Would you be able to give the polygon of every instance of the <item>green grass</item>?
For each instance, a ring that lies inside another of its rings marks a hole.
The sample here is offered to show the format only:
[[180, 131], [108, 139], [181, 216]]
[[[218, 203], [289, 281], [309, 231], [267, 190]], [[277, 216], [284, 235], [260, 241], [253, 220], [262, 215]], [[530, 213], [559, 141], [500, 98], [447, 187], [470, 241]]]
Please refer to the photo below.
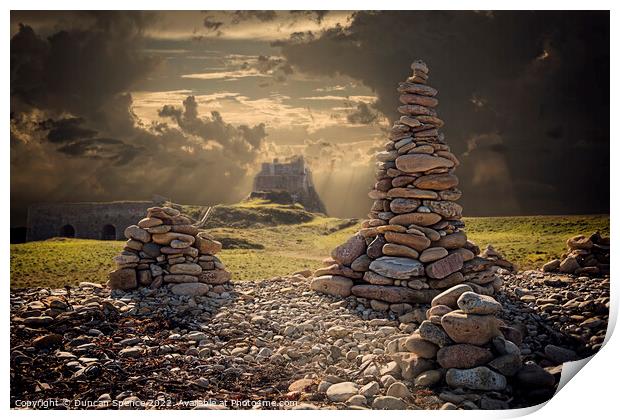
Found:
[[566, 240], [572, 236], [579, 234], [589, 234], [599, 230], [604, 236], [609, 236], [609, 215], [571, 215], [569, 216], [541, 216], [464, 218], [468, 238], [474, 242], [483, 249], [489, 243], [502, 253], [506, 259], [515, 263], [522, 269], [538, 268], [546, 262], [554, 258], [558, 258], [566, 249]]
[[[288, 206], [246, 202], [236, 206], [224, 206], [235, 211], [249, 212], [254, 219], [271, 220], [269, 224], [257, 223], [250, 228], [231, 227], [223, 223], [209, 231], [224, 243], [225, 247], [220, 256], [233, 274], [233, 279], [239, 281], [254, 280], [289, 274], [307, 268], [313, 269], [321, 266], [321, 260], [329, 256], [331, 249], [340, 244], [356, 231], [359, 225], [355, 221], [332, 218], [315, 215]], [[609, 215], [593, 216], [545, 216], [465, 218], [469, 238], [483, 248], [490, 243], [509, 260], [518, 264], [521, 269], [539, 267], [545, 262], [561, 255], [565, 248], [566, 239], [580, 233], [587, 234], [598, 230], [605, 235], [609, 235]], [[87, 281], [105, 283], [108, 270], [113, 268], [112, 257], [123, 248], [123, 241], [67, 240], [52, 240], [11, 245], [11, 287], [59, 286]], [[311, 220], [295, 223], [272, 224], [282, 216], [282, 211], [301, 212], [304, 220], [310, 214]]]
[[112, 259], [123, 247], [124, 242], [74, 239], [52, 239], [52, 240], [32, 242], [21, 244], [11, 244], [10, 262], [11, 266], [11, 287], [41, 287], [50, 286], [61, 287], [67, 284], [77, 284], [82, 281], [104, 282], [107, 274], [114, 266]]

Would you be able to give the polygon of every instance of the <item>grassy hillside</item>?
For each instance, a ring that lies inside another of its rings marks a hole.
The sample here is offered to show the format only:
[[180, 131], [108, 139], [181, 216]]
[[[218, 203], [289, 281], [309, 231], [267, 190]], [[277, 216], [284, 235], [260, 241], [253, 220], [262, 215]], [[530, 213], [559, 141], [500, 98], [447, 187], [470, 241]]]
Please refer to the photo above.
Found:
[[[294, 206], [273, 204], [254, 201], [232, 206], [217, 206], [210, 224], [213, 235], [223, 242], [225, 248], [220, 255], [231, 271], [235, 280], [252, 280], [288, 274], [301, 269], [318, 267], [322, 259], [328, 256], [331, 249], [341, 243], [357, 230], [358, 225], [355, 220], [345, 220], [314, 215]], [[482, 248], [489, 242], [522, 268], [534, 268], [562, 253], [566, 239], [572, 235], [600, 230], [605, 235], [609, 235], [609, 216], [534, 216], [536, 217], [465, 218], [469, 238]], [[113, 268], [112, 257], [122, 249], [124, 242], [70, 239], [63, 239], [11, 245], [11, 287], [43, 286], [60, 286], [86, 281], [105, 282], [107, 272]]]

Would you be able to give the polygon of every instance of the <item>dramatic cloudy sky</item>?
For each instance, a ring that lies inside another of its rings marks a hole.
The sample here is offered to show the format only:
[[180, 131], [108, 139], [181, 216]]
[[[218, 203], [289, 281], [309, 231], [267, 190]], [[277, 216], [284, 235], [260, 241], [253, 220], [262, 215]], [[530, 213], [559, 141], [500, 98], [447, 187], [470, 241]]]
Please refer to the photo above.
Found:
[[439, 89], [439, 113], [446, 122], [445, 136], [462, 163], [458, 173], [464, 193], [462, 201], [467, 215], [557, 214], [609, 212], [609, 14], [605, 12], [161, 12], [62, 12], [11, 12], [11, 225], [24, 225], [27, 205], [36, 202], [147, 199], [158, 193], [180, 203], [209, 204], [236, 202], [250, 192], [252, 176], [262, 161], [303, 153], [314, 171], [315, 185], [333, 216], [364, 216], [370, 204], [365, 195], [373, 180], [373, 153], [381, 147], [398, 103], [395, 86], [409, 75], [409, 62], [420, 57], [431, 66], [430, 84]]

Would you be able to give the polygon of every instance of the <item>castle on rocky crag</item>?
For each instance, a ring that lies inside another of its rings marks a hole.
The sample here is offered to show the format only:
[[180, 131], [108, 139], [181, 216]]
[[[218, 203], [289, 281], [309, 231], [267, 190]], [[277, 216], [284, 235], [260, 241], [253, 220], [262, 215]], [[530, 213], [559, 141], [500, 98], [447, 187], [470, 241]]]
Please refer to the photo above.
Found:
[[294, 156], [286, 162], [280, 162], [277, 158], [270, 163], [268, 162], [262, 163], [261, 170], [255, 177], [253, 187], [253, 191], [249, 197], [261, 197], [262, 193], [276, 191], [281, 191], [289, 193], [293, 202], [302, 204], [308, 211], [315, 212], [326, 213], [325, 207], [314, 187], [313, 183], [311, 170], [306, 166], [303, 156]]
[[36, 204], [29, 207], [28, 211], [26, 241], [33, 241], [42, 240], [54, 237], [66, 237], [90, 239], [117, 240], [124, 240], [124, 229], [133, 224], [145, 214], [148, 208], [160, 205], [167, 200], [163, 197], [156, 196], [150, 201], [83, 202], [79, 203], [48, 203]]

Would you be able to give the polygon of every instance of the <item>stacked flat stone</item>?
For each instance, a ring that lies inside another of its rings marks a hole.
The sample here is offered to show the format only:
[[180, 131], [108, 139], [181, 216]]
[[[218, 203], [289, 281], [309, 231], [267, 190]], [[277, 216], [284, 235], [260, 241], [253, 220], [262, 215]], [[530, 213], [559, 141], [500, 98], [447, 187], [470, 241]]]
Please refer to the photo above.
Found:
[[427, 304], [442, 291], [458, 284], [466, 284], [477, 293], [493, 295], [503, 282], [495, 273], [499, 268], [494, 259], [479, 257], [480, 249], [468, 240], [461, 220], [462, 208], [456, 201], [462, 196], [454, 170], [460, 163], [446, 143], [443, 134], [438, 131], [444, 124], [434, 109], [438, 104], [435, 89], [427, 85], [428, 67], [422, 61], [415, 61], [411, 66], [414, 74], [397, 87], [402, 105], [397, 110], [404, 115], [392, 127], [385, 150], [377, 154], [376, 184], [369, 195], [374, 201], [368, 219], [362, 223], [362, 229], [345, 243], [332, 251], [331, 259], [326, 261], [327, 267], [316, 270], [311, 286], [312, 290], [345, 297], [353, 294], [363, 303], [368, 303], [375, 308], [385, 309], [391, 305], [408, 304]]
[[[496, 316], [501, 310], [501, 304], [491, 297], [475, 293], [470, 286], [462, 284], [450, 288], [433, 299], [431, 308], [427, 312], [427, 320], [423, 321], [417, 331], [404, 341], [404, 347], [419, 358], [436, 361], [438, 366], [444, 369], [446, 383], [451, 386], [486, 391], [502, 391], [507, 385], [506, 376], [513, 376], [521, 367], [520, 353], [518, 347], [513, 343], [504, 339], [500, 329], [502, 324]], [[509, 363], [510, 369], [505, 368]]]
[[[447, 385], [454, 388], [464, 388], [477, 391], [504, 391], [507, 386], [525, 388], [530, 392], [535, 389], [550, 389], [555, 385], [554, 377], [539, 366], [531, 363], [523, 364], [519, 347], [523, 337], [518, 330], [507, 325], [497, 317], [503, 306], [492, 297], [475, 293], [470, 286], [463, 284], [450, 288], [434, 298], [430, 308], [426, 313], [427, 318], [412, 335], [402, 340], [399, 345], [401, 351], [411, 353], [416, 366], [425, 367], [417, 371], [416, 384], [429, 386], [438, 384], [444, 380]], [[429, 383], [426, 378], [434, 378], [433, 382]]]
[[592, 276], [609, 275], [610, 271], [610, 241], [609, 237], [602, 237], [598, 231], [588, 236], [578, 235], [567, 240], [567, 244], [568, 252], [562, 255], [562, 259], [555, 259], [545, 264], [542, 268], [544, 272], [558, 272], [568, 274], [573, 274], [579, 276]]
[[127, 241], [123, 251], [114, 258], [118, 268], [109, 274], [108, 286], [112, 289], [128, 290], [147, 286], [154, 289], [166, 284], [174, 285], [170, 288], [174, 294], [202, 295], [207, 294], [214, 287], [228, 283], [232, 277], [216, 255], [222, 248], [221, 243], [215, 240], [206, 232], [192, 225], [190, 219], [183, 215], [176, 209], [169, 207], [152, 207], [147, 210], [147, 216], [134, 225], [127, 227], [124, 232]]

